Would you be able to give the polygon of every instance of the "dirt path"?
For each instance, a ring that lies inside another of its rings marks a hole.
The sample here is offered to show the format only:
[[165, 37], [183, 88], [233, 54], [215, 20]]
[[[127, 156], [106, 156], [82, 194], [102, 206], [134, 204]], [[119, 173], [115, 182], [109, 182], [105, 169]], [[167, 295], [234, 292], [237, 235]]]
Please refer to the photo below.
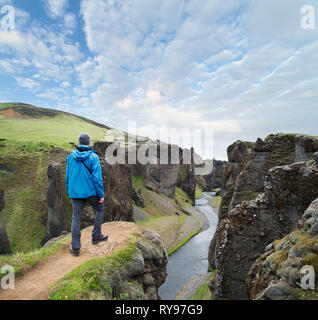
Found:
[[91, 240], [91, 232], [92, 228], [85, 229], [82, 233], [82, 244], [81, 255], [77, 257], [72, 256], [69, 252], [70, 243], [64, 244], [62, 249], [55, 255], [50, 257], [37, 265], [21, 277], [16, 277], [15, 290], [0, 290], [0, 300], [46, 300], [50, 292], [50, 287], [58, 280], [62, 278], [73, 269], [88, 260], [98, 257], [109, 255], [125, 246], [130, 235], [138, 230], [137, 226], [131, 223], [119, 222], [111, 222], [103, 225], [102, 232], [109, 235], [108, 241], [93, 246]]

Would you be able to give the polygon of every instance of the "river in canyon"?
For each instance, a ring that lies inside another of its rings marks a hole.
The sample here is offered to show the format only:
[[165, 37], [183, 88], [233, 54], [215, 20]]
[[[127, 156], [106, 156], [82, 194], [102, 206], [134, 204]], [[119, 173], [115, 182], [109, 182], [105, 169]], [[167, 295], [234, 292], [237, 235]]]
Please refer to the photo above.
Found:
[[177, 251], [169, 257], [169, 261], [167, 267], [167, 271], [168, 275], [165, 283], [159, 289], [159, 295], [164, 300], [173, 300], [177, 293], [192, 279], [199, 275], [206, 274], [208, 271], [208, 252], [209, 246], [217, 227], [218, 219], [217, 214], [209, 204], [210, 199], [216, 195], [212, 192], [204, 192], [202, 197], [196, 200], [195, 207], [201, 211], [207, 218], [209, 222], [209, 228], [193, 238]]

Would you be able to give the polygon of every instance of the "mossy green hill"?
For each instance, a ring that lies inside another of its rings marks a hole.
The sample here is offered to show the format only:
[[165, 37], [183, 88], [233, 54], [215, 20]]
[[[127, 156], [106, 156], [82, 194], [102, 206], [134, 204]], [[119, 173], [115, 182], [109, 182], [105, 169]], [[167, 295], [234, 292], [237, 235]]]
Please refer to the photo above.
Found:
[[93, 142], [99, 140], [105, 140], [105, 134], [110, 128], [106, 126], [85, 118], [61, 111], [41, 108], [26, 104], [18, 103], [0, 103], [0, 139], [6, 139], [10, 141], [29, 142], [40, 142], [69, 149], [70, 145], [69, 142], [77, 143], [78, 135], [82, 132], [87, 132], [91, 135]]
[[[78, 143], [78, 137], [81, 132], [88, 132], [92, 138], [92, 142], [104, 140], [108, 127], [85, 118], [60, 111], [41, 108], [21, 103], [0, 103], [0, 187], [5, 193], [5, 207], [1, 214], [2, 221], [6, 228], [13, 253], [24, 252], [40, 248], [41, 241], [45, 233], [46, 223], [47, 203], [46, 196], [48, 184], [47, 169], [50, 162], [56, 161], [62, 164], [62, 174], [64, 175], [66, 157], [73, 147], [70, 143]], [[66, 218], [69, 225], [71, 221], [71, 204], [64, 191], [65, 196]]]

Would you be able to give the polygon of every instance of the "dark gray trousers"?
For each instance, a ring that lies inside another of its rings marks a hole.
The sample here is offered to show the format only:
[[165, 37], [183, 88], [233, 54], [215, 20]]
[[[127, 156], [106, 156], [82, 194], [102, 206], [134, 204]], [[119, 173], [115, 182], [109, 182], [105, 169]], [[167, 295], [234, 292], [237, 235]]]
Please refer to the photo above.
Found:
[[97, 196], [86, 199], [72, 199], [73, 211], [71, 231], [72, 237], [72, 250], [79, 251], [81, 247], [81, 230], [80, 226], [83, 210], [87, 203], [92, 206], [96, 214], [94, 226], [92, 233], [92, 238], [97, 239], [101, 234], [101, 226], [103, 222], [104, 214], [104, 204], [98, 202], [99, 200]]

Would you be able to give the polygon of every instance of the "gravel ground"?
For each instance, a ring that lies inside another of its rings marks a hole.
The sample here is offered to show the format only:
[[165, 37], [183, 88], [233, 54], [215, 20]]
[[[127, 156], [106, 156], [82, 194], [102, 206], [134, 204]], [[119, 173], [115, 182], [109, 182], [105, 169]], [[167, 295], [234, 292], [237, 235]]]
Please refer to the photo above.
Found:
[[174, 299], [175, 300], [190, 300], [194, 295], [201, 285], [208, 280], [211, 275], [211, 273], [207, 273], [209, 274], [199, 275], [191, 280], [186, 284], [184, 288], [179, 291]]

